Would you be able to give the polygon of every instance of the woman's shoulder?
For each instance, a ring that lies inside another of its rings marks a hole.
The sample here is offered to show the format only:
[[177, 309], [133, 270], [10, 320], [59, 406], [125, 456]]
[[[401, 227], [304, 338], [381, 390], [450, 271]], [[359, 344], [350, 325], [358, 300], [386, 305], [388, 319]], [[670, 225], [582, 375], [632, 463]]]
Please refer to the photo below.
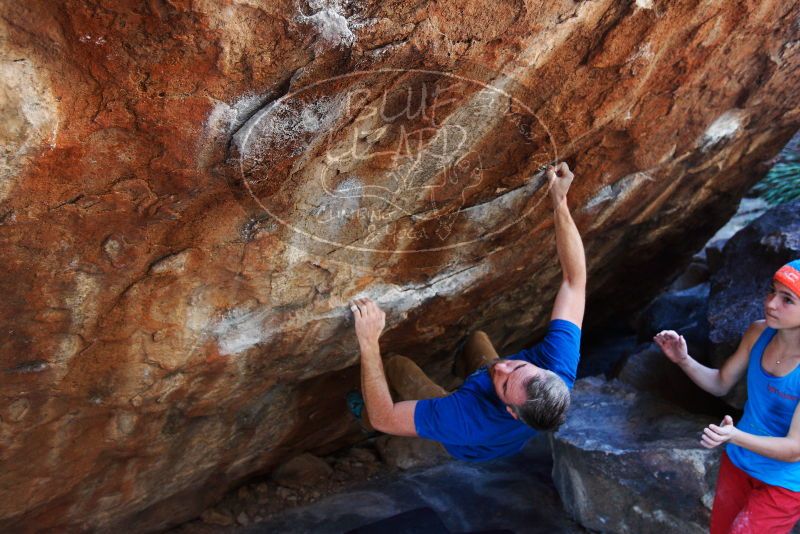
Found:
[[746, 331], [743, 336], [743, 340], [747, 342], [752, 346], [764, 331], [767, 327], [766, 320], [758, 320], [753, 322], [752, 322]]

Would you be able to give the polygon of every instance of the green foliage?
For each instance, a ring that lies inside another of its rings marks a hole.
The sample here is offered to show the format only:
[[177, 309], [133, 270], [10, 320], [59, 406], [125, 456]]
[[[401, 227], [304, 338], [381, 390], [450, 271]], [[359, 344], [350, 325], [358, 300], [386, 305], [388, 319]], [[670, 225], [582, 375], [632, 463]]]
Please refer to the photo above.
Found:
[[776, 205], [800, 199], [800, 153], [790, 153], [786, 158], [773, 166], [764, 179], [754, 186], [750, 194], [752, 196], [760, 197], [772, 205]]

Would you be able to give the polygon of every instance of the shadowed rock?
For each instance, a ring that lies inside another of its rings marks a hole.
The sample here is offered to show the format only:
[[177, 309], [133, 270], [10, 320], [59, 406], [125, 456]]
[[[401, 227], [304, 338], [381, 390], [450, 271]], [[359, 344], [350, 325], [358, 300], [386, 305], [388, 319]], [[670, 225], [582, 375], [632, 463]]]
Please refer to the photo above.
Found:
[[449, 455], [440, 443], [419, 438], [413, 438], [394, 436], [381, 436], [376, 442], [376, 446], [384, 462], [389, 466], [405, 470], [417, 467], [421, 467], [434, 465], [450, 458]]
[[631, 385], [641, 391], [655, 394], [693, 413], [708, 414], [720, 419], [730, 410], [727, 404], [720, 399], [707, 393], [692, 382], [682, 370], [665, 356], [655, 343], [651, 343], [642, 346], [627, 358], [616, 377], [621, 381]]
[[[710, 341], [712, 348], [712, 364], [718, 368], [736, 350], [742, 335], [753, 321], [764, 319], [763, 302], [775, 271], [786, 263], [800, 257], [800, 200], [772, 208], [733, 236], [724, 246], [721, 256], [721, 265], [712, 275], [709, 302], [708, 319], [710, 326]], [[727, 402], [738, 408], [742, 408], [746, 400], [746, 381], [744, 377], [726, 397]]]
[[440, 384], [467, 332], [482, 328], [505, 355], [542, 334], [560, 277], [553, 244], [552, 215], [541, 170], [546, 162], [568, 160], [576, 172], [570, 200], [590, 261], [590, 321], [601, 322], [639, 308], [734, 211], [738, 198], [765, 172], [768, 162], [800, 126], [796, 3], [771, 0], [741, 4], [693, 0], [638, 2], [388, 1], [109, 2], [33, 0], [0, 4], [0, 259], [0, 361], [4, 370], [0, 408], [0, 530], [153, 531], [193, 517], [237, 482], [308, 450], [323, 454], [363, 437], [345, 408], [344, 395], [358, 385], [357, 348], [347, 301], [369, 295], [388, 311], [383, 350], [410, 356]]
[[708, 418], [690, 414], [675, 406], [617, 381], [608, 382], [591, 377], [577, 381], [574, 389], [572, 406], [566, 424], [550, 438], [554, 459], [553, 477], [564, 506], [571, 516], [588, 529], [604, 532], [640, 532], [699, 533], [707, 532], [720, 450], [705, 450], [699, 443], [699, 436], [705, 426], [711, 422]]
[[322, 459], [311, 454], [304, 453], [282, 464], [275, 469], [272, 474], [272, 479], [279, 484], [286, 487], [293, 488], [311, 487], [315, 484], [328, 478], [333, 472], [332, 468]]

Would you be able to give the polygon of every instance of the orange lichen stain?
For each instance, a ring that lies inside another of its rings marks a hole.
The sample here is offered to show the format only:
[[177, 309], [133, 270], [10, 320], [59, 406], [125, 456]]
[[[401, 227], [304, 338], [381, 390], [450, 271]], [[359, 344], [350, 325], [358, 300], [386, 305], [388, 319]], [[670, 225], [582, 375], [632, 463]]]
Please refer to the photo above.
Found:
[[374, 283], [382, 281], [378, 277], [366, 275], [358, 279], [354, 286], [356, 292], [361, 291], [368, 287]]
[[208, 364], [225, 363], [229, 358], [221, 355], [219, 352], [219, 347], [215, 344], [213, 344], [208, 347], [206, 354], [205, 361]]

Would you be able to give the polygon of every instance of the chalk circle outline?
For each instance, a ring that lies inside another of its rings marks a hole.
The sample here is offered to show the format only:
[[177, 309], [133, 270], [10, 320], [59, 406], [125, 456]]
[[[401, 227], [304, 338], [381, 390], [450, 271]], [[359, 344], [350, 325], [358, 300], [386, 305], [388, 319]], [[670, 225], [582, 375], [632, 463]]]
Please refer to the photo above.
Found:
[[[541, 198], [513, 221], [498, 229], [487, 233], [477, 238], [441, 246], [421, 249], [403, 250], [379, 249], [355, 246], [351, 244], [345, 244], [323, 238], [296, 227], [271, 212], [252, 190], [245, 176], [244, 165], [244, 157], [250, 136], [256, 128], [251, 126], [246, 133], [241, 143], [238, 157], [240, 177], [250, 197], [272, 218], [293, 231], [315, 241], [346, 249], [362, 252], [397, 254], [411, 254], [444, 251], [472, 244], [501, 233], [520, 222], [541, 204]], [[270, 108], [278, 105], [282, 102], [322, 84], [351, 77], [388, 73], [414, 73], [440, 75], [475, 84], [489, 90], [494, 91], [520, 105], [530, 116], [534, 117], [539, 124], [545, 131], [553, 149], [553, 157], [548, 163], [552, 165], [558, 161], [558, 150], [550, 131], [541, 119], [525, 104], [515, 97], [504, 90], [487, 83], [450, 73], [427, 69], [382, 68], [373, 70], [360, 70], [327, 78], [313, 83], [298, 90], [285, 94], [270, 104]], [[455, 213], [461, 213], [461, 208]]]

